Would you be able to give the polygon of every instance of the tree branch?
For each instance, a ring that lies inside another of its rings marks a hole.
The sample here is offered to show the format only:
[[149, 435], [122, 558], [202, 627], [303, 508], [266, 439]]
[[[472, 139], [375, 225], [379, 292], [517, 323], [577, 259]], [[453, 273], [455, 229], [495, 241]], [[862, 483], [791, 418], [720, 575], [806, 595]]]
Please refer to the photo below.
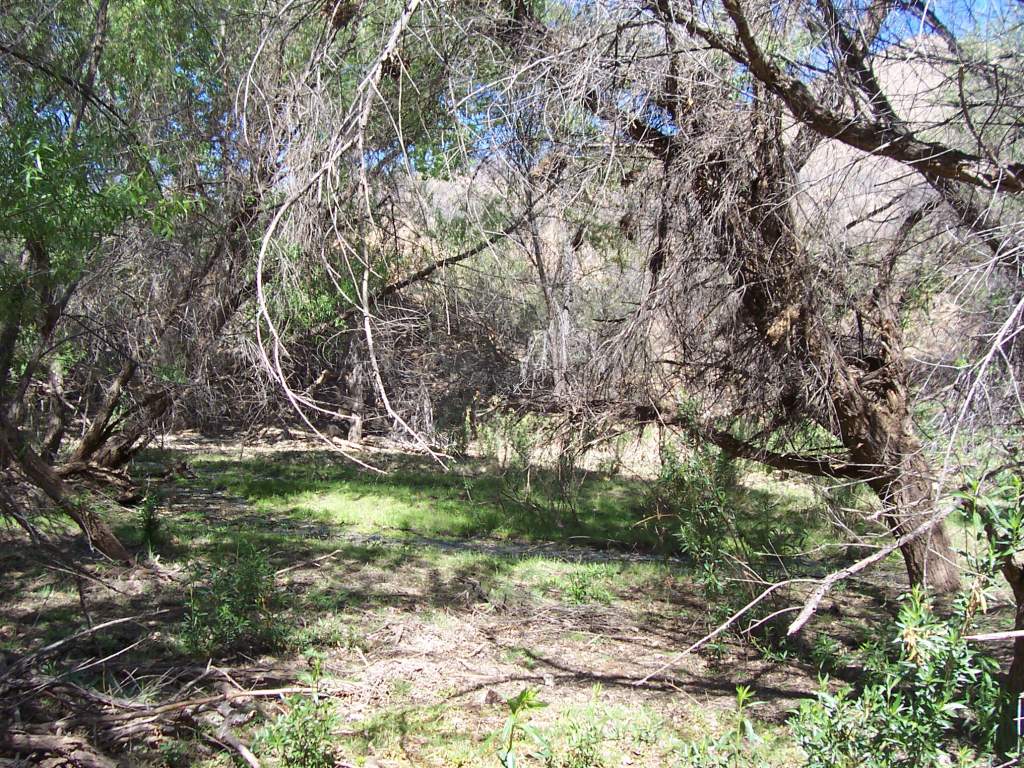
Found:
[[924, 141], [904, 127], [836, 113], [822, 105], [805, 83], [779, 69], [762, 51], [737, 0], [723, 0], [723, 4], [735, 28], [738, 44], [701, 25], [693, 18], [677, 17], [673, 10], [666, 14], [669, 0], [660, 0], [652, 8], [665, 23], [678, 24], [716, 49], [724, 52], [744, 67], [772, 93], [781, 99], [795, 118], [820, 134], [866, 152], [890, 158], [924, 173], [986, 189], [995, 189], [1014, 194], [1024, 194], [1024, 163], [998, 163], [939, 142]]

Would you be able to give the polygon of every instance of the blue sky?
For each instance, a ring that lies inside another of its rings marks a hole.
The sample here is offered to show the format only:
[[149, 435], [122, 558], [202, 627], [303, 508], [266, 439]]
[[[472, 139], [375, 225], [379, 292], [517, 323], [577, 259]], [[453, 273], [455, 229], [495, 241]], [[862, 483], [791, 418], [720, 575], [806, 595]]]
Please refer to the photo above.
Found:
[[[1004, 30], [1009, 20], [1022, 20], [1022, 5], [1016, 0], [924, 0], [930, 10], [936, 14], [958, 38], [967, 35], [978, 35], [984, 37]], [[901, 36], [918, 34], [921, 30], [920, 16], [916, 14], [892, 14], [889, 31]], [[892, 25], [903, 23], [903, 29]]]

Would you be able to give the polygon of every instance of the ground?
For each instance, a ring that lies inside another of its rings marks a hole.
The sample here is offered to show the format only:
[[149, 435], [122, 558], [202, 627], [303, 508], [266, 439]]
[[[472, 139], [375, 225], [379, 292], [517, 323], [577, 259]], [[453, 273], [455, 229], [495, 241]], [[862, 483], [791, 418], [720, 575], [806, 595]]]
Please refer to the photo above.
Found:
[[[516, 496], [485, 460], [468, 460], [444, 474], [426, 457], [379, 451], [364, 456], [388, 474], [365, 473], [314, 443], [264, 446], [258, 451], [231, 443], [181, 439], [146, 455], [134, 471], [149, 495], [139, 510], [114, 512], [121, 536], [139, 551], [145, 564], [129, 568], [94, 562], [95, 579], [76, 578], [22, 546], [5, 548], [0, 603], [0, 643], [14, 656], [85, 629], [82, 639], [53, 652], [42, 672], [68, 678], [128, 701], [184, 700], [190, 692], [260, 690], [269, 694], [182, 723], [174, 734], [139, 739], [126, 758], [128, 765], [229, 765], [233, 751], [196, 732], [223, 727], [269, 762], [282, 754], [281, 734], [294, 734], [298, 701], [324, 701], [334, 759], [339, 765], [418, 766], [497, 766], [511, 698], [531, 687], [546, 706], [529, 711], [527, 723], [550, 744], [547, 766], [680, 765], [687, 745], [727, 735], [749, 716], [758, 738], [747, 745], [764, 765], [799, 765], [800, 753], [784, 726], [788, 711], [818, 690], [821, 668], [838, 649], [855, 649], [890, 614], [903, 582], [896, 562], [829, 599], [800, 643], [785, 646], [726, 633], [693, 653], [682, 653], [733, 609], [725, 593], [719, 606], [708, 606], [708, 588], [689, 559], [639, 519], [647, 481], [594, 474], [571, 505], [542, 505]], [[241, 627], [224, 595], [247, 593], [255, 582], [266, 625]], [[766, 488], [751, 482], [751, 494], [772, 493], [794, 527], [811, 512], [809, 496]], [[782, 562], [789, 575], [823, 573], [835, 562], [796, 556]], [[523, 764], [545, 764], [525, 732], [514, 731], [513, 742]], [[737, 687], [750, 688], [754, 700], [737, 715]], [[90, 632], [87, 628], [130, 615], [137, 619]]]

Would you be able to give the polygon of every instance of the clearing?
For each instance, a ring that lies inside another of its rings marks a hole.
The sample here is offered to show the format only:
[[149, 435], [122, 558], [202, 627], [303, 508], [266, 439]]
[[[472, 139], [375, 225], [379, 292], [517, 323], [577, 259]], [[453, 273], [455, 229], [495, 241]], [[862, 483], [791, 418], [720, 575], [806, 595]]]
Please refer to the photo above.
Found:
[[[389, 470], [386, 476], [363, 472], [310, 442], [241, 448], [235, 444], [179, 438], [137, 463], [135, 474], [150, 495], [138, 511], [120, 511], [119, 535], [150, 555], [148, 567], [125, 568], [93, 562], [102, 580], [82, 579], [20, 547], [4, 548], [0, 643], [14, 655], [84, 631], [78, 639], [49, 651], [40, 673], [61, 676], [81, 690], [101, 692], [112, 710], [178, 701], [173, 737], [139, 737], [127, 765], [230, 765], [233, 743], [272, 755], [288, 728], [266, 729], [269, 722], [285, 723], [298, 698], [329, 702], [329, 732], [338, 765], [397, 766], [497, 765], [508, 700], [529, 686], [547, 706], [529, 711], [529, 722], [549, 742], [548, 766], [673, 765], [687, 744], [729, 733], [748, 716], [761, 740], [755, 747], [765, 765], [794, 765], [800, 757], [783, 724], [788, 711], [817, 690], [821, 670], [872, 635], [904, 584], [898, 560], [866, 579], [846, 584], [841, 600], [829, 601], [799, 645], [725, 633], [693, 654], [679, 654], [735, 609], [735, 597], [724, 589], [716, 606], [706, 578], [650, 526], [638, 525], [646, 481], [596, 474], [586, 480], [571, 509], [534, 492], [527, 500], [488, 462], [471, 458], [446, 475], [425, 457], [379, 451], [367, 457]], [[782, 518], [753, 524], [796, 530], [811, 525], [813, 498], [775, 486], [748, 492], [770, 496]], [[797, 555], [774, 562], [789, 573], [822, 574], [837, 563]], [[753, 691], [753, 700], [738, 717], [735, 703], [740, 685]], [[252, 598], [266, 615], [249, 626], [243, 603]], [[224, 694], [215, 707], [194, 703], [206, 691]], [[121, 715], [92, 725], [113, 735]], [[516, 745], [531, 763], [528, 739]], [[135, 618], [90, 631], [113, 619]], [[242, 696], [250, 688], [266, 695]]]

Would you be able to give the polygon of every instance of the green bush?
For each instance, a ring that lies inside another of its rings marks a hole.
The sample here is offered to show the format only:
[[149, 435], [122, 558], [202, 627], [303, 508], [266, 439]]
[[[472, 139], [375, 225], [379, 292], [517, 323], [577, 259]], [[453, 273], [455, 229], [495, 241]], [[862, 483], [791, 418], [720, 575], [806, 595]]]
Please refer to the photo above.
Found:
[[900, 611], [893, 637], [887, 643], [868, 648], [864, 682], [857, 690], [847, 686], [832, 694], [824, 685], [816, 701], [803, 703], [791, 723], [795, 736], [808, 757], [808, 768], [919, 768], [950, 763], [950, 756], [959, 753], [958, 736], [968, 736], [980, 752], [990, 751], [996, 734], [1001, 702], [994, 660], [969, 645], [963, 638], [970, 619], [968, 601], [960, 600], [952, 618], [942, 620], [934, 615], [917, 590], [909, 595]]
[[563, 594], [569, 602], [579, 605], [594, 603], [608, 604], [613, 600], [614, 596], [606, 583], [611, 575], [609, 567], [603, 564], [588, 564], [579, 566], [568, 574], [562, 587]]
[[140, 541], [151, 558], [155, 550], [166, 542], [166, 534], [164, 524], [159, 512], [161, 497], [155, 493], [147, 493], [140, 506], [138, 518]]
[[204, 581], [195, 580], [190, 588], [182, 630], [182, 638], [187, 650], [195, 655], [227, 655], [241, 651], [250, 652], [269, 650], [280, 646], [287, 635], [275, 618], [284, 605], [284, 594], [276, 587], [274, 570], [264, 553], [247, 548], [225, 562], [214, 566]]
[[719, 560], [731, 537], [735, 541], [731, 498], [737, 486], [737, 470], [734, 462], [723, 453], [713, 448], [704, 446], [693, 449], [684, 455], [669, 448], [663, 453], [659, 475], [646, 495], [643, 504], [645, 519], [662, 538], [670, 531], [678, 541], [680, 549], [699, 563]]
[[262, 753], [268, 753], [276, 757], [285, 768], [331, 768], [337, 764], [332, 744], [334, 731], [338, 725], [338, 718], [331, 701], [318, 695], [311, 696], [293, 696], [288, 699], [288, 711], [281, 715], [260, 734], [255, 746]]
[[806, 515], [791, 510], [776, 496], [749, 490], [740, 483], [741, 463], [716, 447], [699, 442], [682, 452], [669, 448], [663, 450], [659, 475], [643, 498], [642, 509], [644, 518], [660, 537], [673, 536], [680, 550], [691, 557], [698, 564], [717, 563], [726, 557], [734, 557], [746, 562], [758, 560], [778, 561], [782, 557], [804, 551], [809, 533]]

